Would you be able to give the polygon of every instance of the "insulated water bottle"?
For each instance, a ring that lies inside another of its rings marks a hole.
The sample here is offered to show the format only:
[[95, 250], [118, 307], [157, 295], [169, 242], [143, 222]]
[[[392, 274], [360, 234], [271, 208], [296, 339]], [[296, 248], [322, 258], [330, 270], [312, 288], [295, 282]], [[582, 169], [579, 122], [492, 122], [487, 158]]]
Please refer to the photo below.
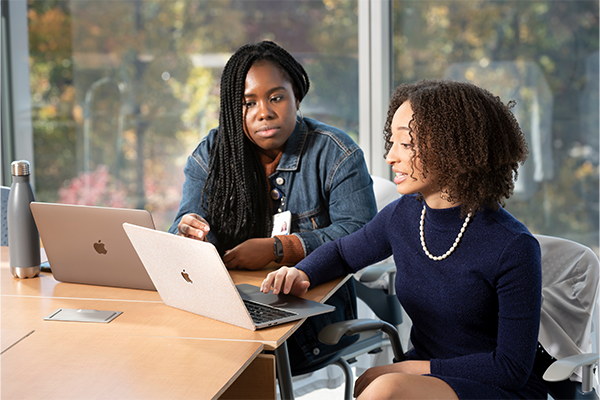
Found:
[[30, 203], [36, 200], [30, 182], [30, 163], [25, 160], [12, 162], [11, 167], [13, 181], [10, 192], [7, 207], [8, 238], [9, 250], [9, 264], [12, 275], [17, 278], [32, 278], [38, 276], [40, 271], [40, 243], [38, 231], [30, 209]]

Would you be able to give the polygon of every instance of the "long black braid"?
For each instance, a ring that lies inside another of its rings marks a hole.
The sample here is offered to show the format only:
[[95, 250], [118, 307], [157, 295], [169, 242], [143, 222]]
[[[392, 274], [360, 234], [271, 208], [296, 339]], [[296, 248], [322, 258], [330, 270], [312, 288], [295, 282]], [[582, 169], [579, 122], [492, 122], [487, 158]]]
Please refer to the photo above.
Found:
[[225, 65], [221, 78], [220, 109], [219, 127], [215, 143], [211, 149], [209, 171], [202, 193], [202, 200], [211, 229], [218, 239], [218, 249], [221, 253], [252, 237], [270, 237], [272, 224], [268, 181], [254, 145], [245, 135], [243, 107], [246, 75], [253, 64], [263, 60], [273, 62], [291, 82], [296, 99], [299, 103], [308, 92], [310, 84], [306, 71], [287, 51], [270, 41], [264, 41], [257, 44], [244, 45], [235, 52]]

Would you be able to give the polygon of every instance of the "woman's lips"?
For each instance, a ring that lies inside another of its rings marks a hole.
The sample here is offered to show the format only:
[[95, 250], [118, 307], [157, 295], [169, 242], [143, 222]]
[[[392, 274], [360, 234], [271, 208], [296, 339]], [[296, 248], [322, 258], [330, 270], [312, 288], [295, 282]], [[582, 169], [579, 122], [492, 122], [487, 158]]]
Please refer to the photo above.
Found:
[[265, 138], [269, 138], [273, 136], [279, 131], [279, 127], [266, 127], [258, 130], [257, 130], [255, 134], [261, 137]]
[[406, 180], [408, 176], [409, 175], [401, 172], [396, 172], [395, 175], [394, 179], [394, 183], [398, 185], [399, 184]]

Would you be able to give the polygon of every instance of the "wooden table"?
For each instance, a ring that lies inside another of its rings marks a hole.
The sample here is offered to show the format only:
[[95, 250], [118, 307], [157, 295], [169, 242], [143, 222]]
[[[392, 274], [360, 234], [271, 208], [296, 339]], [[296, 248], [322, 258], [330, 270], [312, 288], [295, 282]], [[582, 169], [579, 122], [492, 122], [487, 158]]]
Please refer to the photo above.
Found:
[[260, 343], [236, 341], [229, 342], [198, 339], [171, 338], [99, 333], [66, 332], [60, 328], [55, 330], [35, 331], [2, 354], [2, 397], [9, 399], [207, 399], [219, 397], [257, 356], [263, 347]]
[[[14, 279], [10, 273], [8, 263], [8, 247], [1, 247], [0, 279], [2, 319], [2, 393], [11, 393], [8, 398], [21, 398], [12, 394], [26, 393], [31, 398], [81, 398], [83, 387], [89, 387], [93, 394], [86, 394], [85, 398], [202, 398], [236, 398], [275, 398], [275, 367], [280, 377], [280, 388], [284, 398], [293, 396], [285, 341], [304, 321], [300, 321], [257, 331], [248, 330], [166, 306], [156, 291], [149, 291], [65, 283], [56, 281], [51, 274], [42, 272], [39, 277], [31, 279]], [[108, 324], [52, 321], [42, 320], [59, 308], [122, 311], [121, 315]], [[342, 279], [309, 290], [305, 298], [323, 302], [346, 280]], [[259, 285], [268, 271], [232, 271], [233, 282]], [[68, 381], [76, 384], [56, 386], [57, 364]], [[113, 391], [109, 397], [98, 385], [105, 377]], [[127, 372], [135, 363], [139, 362], [145, 373]], [[274, 355], [258, 355], [262, 350], [274, 351]], [[156, 388], [150, 395], [145, 388], [149, 385]], [[34, 375], [38, 385], [27, 384]], [[81, 364], [81, 359], [89, 359], [93, 368], [87, 363]], [[174, 374], [183, 376], [184, 380], [174, 379]], [[112, 366], [121, 372], [111, 373]]]

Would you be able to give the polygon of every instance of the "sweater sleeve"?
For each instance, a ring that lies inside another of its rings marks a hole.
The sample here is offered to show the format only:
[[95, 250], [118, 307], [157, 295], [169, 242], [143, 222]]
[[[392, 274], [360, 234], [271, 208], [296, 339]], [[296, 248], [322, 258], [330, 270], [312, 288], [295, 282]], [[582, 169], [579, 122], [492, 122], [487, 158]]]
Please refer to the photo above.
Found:
[[281, 240], [283, 247], [283, 252], [284, 256], [280, 264], [287, 265], [294, 265], [301, 261], [301, 260], [305, 258], [305, 255], [300, 238], [294, 235], [275, 235]]
[[390, 243], [387, 236], [386, 224], [397, 203], [397, 200], [382, 210], [369, 222], [356, 232], [331, 242], [326, 243], [319, 247], [297, 265], [296, 267], [308, 275], [312, 287], [350, 273], [354, 273], [365, 267], [389, 257], [392, 252]]
[[498, 299], [498, 333], [497, 346], [493, 352], [475, 354], [449, 359], [432, 359], [430, 363], [431, 373], [435, 375], [462, 377], [483, 382], [510, 390], [519, 389], [526, 383], [531, 373], [536, 351], [540, 317], [541, 297], [541, 255], [538, 241], [531, 234], [519, 234], [506, 246], [499, 259], [495, 285]]

